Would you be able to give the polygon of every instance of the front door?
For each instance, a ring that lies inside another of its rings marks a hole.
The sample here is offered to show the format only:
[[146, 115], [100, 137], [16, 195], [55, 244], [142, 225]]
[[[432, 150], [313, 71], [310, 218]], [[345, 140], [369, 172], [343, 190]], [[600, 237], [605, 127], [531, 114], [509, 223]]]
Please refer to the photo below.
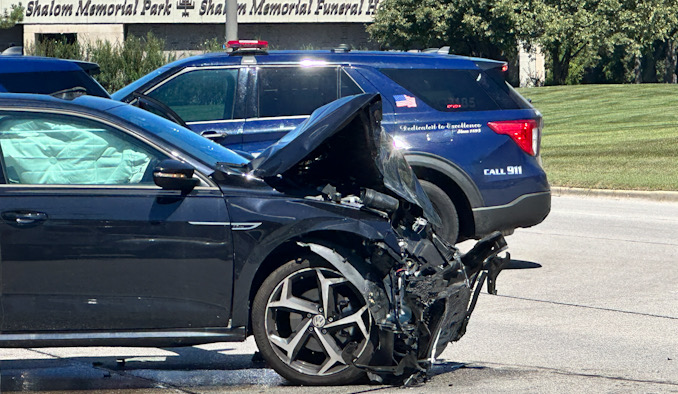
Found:
[[143, 94], [164, 104], [177, 114], [191, 130], [232, 149], [241, 149], [247, 94], [246, 89], [249, 77], [247, 68], [230, 67], [214, 67], [188, 68], [166, 80]]
[[0, 278], [4, 333], [85, 330], [143, 330], [165, 328], [225, 327], [229, 319], [232, 284], [232, 247], [225, 203], [221, 193], [204, 178], [203, 184], [187, 195], [161, 189], [153, 184], [152, 167], [167, 155], [124, 131], [94, 120], [64, 114], [0, 111], [0, 142], [3, 182], [0, 186]]

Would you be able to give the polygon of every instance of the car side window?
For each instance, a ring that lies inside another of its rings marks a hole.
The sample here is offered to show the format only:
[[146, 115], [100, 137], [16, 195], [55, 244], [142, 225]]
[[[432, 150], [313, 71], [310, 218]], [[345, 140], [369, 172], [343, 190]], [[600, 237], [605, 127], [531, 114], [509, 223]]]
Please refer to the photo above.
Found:
[[259, 113], [259, 117], [270, 117], [310, 115], [315, 109], [344, 96], [363, 92], [350, 77], [341, 70], [335, 67], [263, 67], [258, 70], [258, 89], [257, 94]]
[[168, 106], [182, 118], [185, 122], [200, 121], [225, 120], [233, 119], [238, 70], [232, 69], [209, 69], [189, 71], [175, 77], [146, 94]]
[[342, 97], [364, 93], [363, 91], [356, 83], [346, 72], [342, 70], [340, 76], [340, 97]]
[[2, 165], [6, 183], [12, 184], [51, 185], [116, 185], [153, 184], [152, 172], [153, 166], [168, 157], [121, 131], [94, 121], [73, 116], [47, 113], [3, 112], [0, 116], [0, 145]]

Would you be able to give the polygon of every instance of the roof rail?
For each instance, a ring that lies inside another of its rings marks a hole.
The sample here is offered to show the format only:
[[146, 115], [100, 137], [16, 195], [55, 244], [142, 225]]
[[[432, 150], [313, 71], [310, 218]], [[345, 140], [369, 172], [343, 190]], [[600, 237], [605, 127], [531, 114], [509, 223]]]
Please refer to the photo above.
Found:
[[336, 53], [347, 53], [351, 51], [352, 49], [352, 47], [348, 44], [340, 44], [338, 47], [331, 49], [331, 52]]
[[427, 48], [421, 51], [421, 52], [428, 53], [445, 54], [449, 54], [450, 52], [450, 46], [442, 46], [444, 47], [436, 48]]

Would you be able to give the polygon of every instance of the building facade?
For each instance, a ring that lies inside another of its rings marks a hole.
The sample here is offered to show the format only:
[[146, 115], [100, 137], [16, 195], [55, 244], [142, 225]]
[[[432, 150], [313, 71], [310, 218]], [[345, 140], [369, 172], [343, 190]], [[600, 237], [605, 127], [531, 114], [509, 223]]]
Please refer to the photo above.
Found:
[[[123, 41], [127, 35], [143, 36], [150, 32], [164, 39], [169, 50], [182, 51], [194, 50], [207, 40], [225, 36], [226, 0], [32, 0], [22, 4], [25, 8], [23, 26], [23, 46], [30, 47], [35, 40], [46, 35], [66, 34], [80, 42], [102, 40], [117, 42]], [[376, 44], [369, 41], [364, 25], [370, 22], [379, 5], [379, 0], [240, 0], [237, 5], [239, 38], [269, 40], [273, 48], [285, 48], [292, 49], [333, 47], [345, 42], [357, 48], [374, 49]], [[12, 1], [0, 0], [0, 9], [10, 9]]]
[[[209, 40], [222, 40], [225, 35], [226, 11], [226, 0], [32, 0], [20, 3], [24, 8], [24, 21], [12, 29], [0, 30], [0, 51], [11, 45], [21, 45], [29, 49], [37, 40], [48, 38], [64, 38], [70, 42], [86, 43], [99, 41], [122, 42], [128, 35], [143, 36], [150, 32], [166, 41], [166, 50], [189, 53], [199, 49]], [[321, 49], [334, 48], [341, 44], [348, 44], [357, 49], [378, 49], [378, 44], [369, 40], [365, 27], [372, 22], [381, 0], [237, 0], [238, 37], [242, 39], [259, 39], [268, 41], [272, 49]], [[520, 83], [540, 84], [535, 79], [543, 76], [543, 56], [538, 53], [520, 55]], [[0, 11], [9, 11], [13, 5], [19, 4], [18, 0], [0, 0]]]

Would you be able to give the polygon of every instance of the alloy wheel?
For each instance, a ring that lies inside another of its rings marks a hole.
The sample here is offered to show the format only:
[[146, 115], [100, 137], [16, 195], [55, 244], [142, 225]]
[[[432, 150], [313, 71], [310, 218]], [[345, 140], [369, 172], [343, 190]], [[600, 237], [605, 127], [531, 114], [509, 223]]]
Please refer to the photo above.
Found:
[[268, 300], [265, 313], [265, 327], [269, 343], [279, 359], [296, 371], [305, 375], [324, 376], [335, 374], [348, 368], [351, 361], [350, 357], [359, 357], [365, 349], [370, 337], [371, 317], [364, 299], [358, 290], [338, 272], [327, 268], [314, 267], [293, 272], [278, 283]]

